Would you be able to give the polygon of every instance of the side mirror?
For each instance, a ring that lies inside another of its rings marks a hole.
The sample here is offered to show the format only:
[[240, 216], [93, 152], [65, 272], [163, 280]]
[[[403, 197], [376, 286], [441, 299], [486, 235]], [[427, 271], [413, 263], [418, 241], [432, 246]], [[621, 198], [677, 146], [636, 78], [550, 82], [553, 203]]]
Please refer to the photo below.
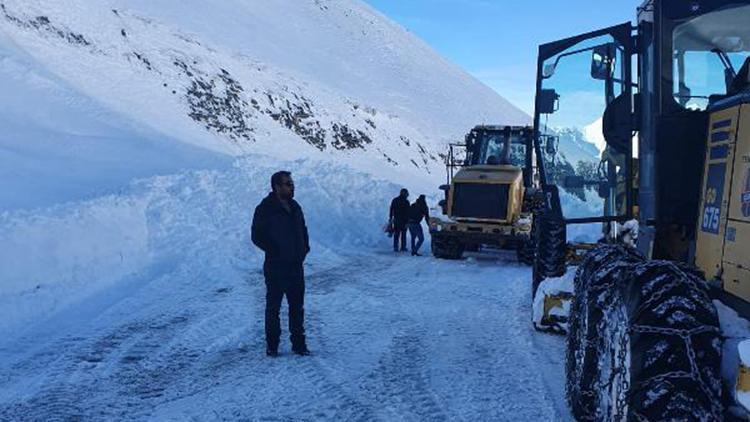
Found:
[[559, 138], [555, 136], [550, 136], [546, 138], [545, 151], [547, 155], [553, 156], [557, 154], [557, 151], [559, 143]]
[[585, 179], [581, 176], [565, 176], [563, 183], [564, 188], [569, 189], [579, 189], [585, 187]]
[[444, 191], [448, 191], [450, 189], [450, 185], [444, 184], [440, 186], [439, 185], [439, 189]]
[[558, 110], [558, 104], [559, 96], [554, 89], [541, 89], [538, 94], [537, 103], [539, 114], [552, 114]]
[[542, 73], [542, 78], [545, 79], [549, 78], [554, 75], [556, 68], [556, 63], [550, 63], [544, 65]]
[[615, 69], [616, 55], [616, 46], [612, 43], [594, 47], [592, 54], [591, 69], [591, 77], [598, 80], [608, 80], [612, 78]]

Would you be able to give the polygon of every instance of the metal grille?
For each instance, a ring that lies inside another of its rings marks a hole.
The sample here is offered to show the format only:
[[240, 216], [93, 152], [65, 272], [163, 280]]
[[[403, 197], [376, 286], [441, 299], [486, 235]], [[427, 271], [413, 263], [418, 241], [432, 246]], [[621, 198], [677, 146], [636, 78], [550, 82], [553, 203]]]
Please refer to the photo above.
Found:
[[454, 194], [452, 210], [453, 217], [462, 218], [472, 218], [487, 219], [506, 220], [508, 205], [510, 185], [504, 184], [456, 183], [454, 189]]

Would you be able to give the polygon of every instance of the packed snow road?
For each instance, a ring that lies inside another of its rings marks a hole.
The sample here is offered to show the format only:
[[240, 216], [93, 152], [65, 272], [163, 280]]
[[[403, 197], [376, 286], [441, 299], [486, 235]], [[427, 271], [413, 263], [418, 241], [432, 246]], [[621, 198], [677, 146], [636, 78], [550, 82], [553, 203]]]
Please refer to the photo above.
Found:
[[231, 270], [212, 272], [210, 268], [196, 271], [194, 265], [181, 264], [158, 277], [131, 284], [128, 288], [104, 292], [70, 313], [0, 344], [0, 420], [109, 419], [208, 420], [569, 420], [563, 401], [563, 339], [535, 333], [529, 322], [529, 294], [528, 271], [509, 260], [473, 258], [459, 263], [376, 252], [345, 256], [337, 266], [307, 269], [306, 325], [313, 357], [291, 355], [287, 338], [282, 339], [281, 357], [274, 359], [264, 356], [263, 321], [264, 284], [259, 269], [236, 261]]

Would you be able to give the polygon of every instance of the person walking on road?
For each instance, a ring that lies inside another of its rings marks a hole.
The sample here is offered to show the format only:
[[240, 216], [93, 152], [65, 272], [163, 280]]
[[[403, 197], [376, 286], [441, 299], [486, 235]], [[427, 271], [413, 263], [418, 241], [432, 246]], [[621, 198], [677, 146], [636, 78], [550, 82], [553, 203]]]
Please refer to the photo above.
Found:
[[426, 201], [425, 195], [420, 195], [413, 205], [411, 205], [409, 209], [409, 214], [408, 227], [411, 237], [411, 248], [412, 256], [421, 256], [419, 253], [419, 249], [422, 245], [424, 241], [424, 235], [421, 223], [423, 218], [429, 222], [429, 210]]
[[409, 192], [406, 188], [400, 190], [400, 195], [392, 200], [390, 208], [390, 215], [389, 219], [390, 223], [393, 227], [393, 246], [394, 252], [405, 251], [407, 250], [406, 241], [406, 234], [410, 204], [408, 200]]
[[279, 171], [271, 177], [272, 192], [256, 207], [252, 223], [252, 243], [265, 252], [264, 271], [266, 287], [265, 332], [267, 345], [266, 354], [272, 357], [277, 357], [281, 331], [279, 314], [283, 297], [286, 296], [289, 312], [289, 330], [293, 353], [306, 357], [311, 352], [307, 349], [304, 327], [304, 296], [305, 288], [303, 263], [310, 250], [308, 233], [302, 208], [294, 199], [294, 184], [289, 171]]

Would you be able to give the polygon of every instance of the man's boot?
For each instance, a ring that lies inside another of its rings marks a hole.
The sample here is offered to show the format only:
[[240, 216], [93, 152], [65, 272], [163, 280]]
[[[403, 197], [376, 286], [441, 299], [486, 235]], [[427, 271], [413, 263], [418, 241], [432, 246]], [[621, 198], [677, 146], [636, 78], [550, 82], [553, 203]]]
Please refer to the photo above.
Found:
[[292, 352], [300, 356], [310, 356], [311, 354], [310, 350], [308, 349], [306, 345], [301, 345], [303, 346], [294, 347]]

